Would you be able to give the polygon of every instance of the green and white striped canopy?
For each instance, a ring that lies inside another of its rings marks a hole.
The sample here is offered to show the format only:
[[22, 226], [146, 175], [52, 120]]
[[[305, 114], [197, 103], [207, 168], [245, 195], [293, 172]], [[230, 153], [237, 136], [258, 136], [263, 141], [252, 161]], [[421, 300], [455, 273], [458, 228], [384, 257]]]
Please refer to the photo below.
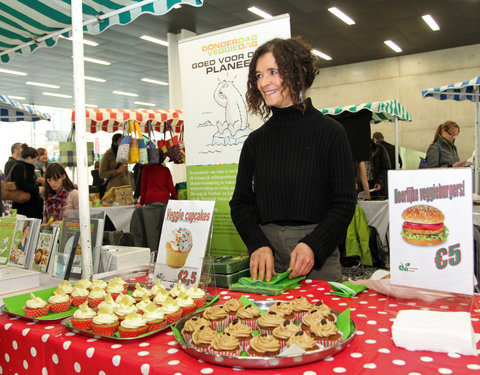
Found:
[[371, 123], [377, 123], [385, 121], [395, 122], [395, 117], [402, 121], [412, 121], [412, 117], [406, 110], [397, 100], [393, 99], [394, 100], [389, 100], [359, 104], [337, 107], [321, 109], [323, 114], [336, 115], [346, 111], [354, 113], [366, 109], [372, 112], [372, 118]]
[[[57, 42], [59, 35], [70, 36], [71, 26], [71, 0], [0, 0], [0, 56], [1, 62], [6, 63], [16, 54], [28, 55], [40, 47], [53, 47]], [[186, 4], [194, 6], [203, 6], [203, 0], [82, 0], [84, 32], [91, 34], [98, 34], [114, 25], [124, 25], [130, 23], [143, 13], [150, 13], [154, 15], [161, 15], [167, 13], [173, 6]]]

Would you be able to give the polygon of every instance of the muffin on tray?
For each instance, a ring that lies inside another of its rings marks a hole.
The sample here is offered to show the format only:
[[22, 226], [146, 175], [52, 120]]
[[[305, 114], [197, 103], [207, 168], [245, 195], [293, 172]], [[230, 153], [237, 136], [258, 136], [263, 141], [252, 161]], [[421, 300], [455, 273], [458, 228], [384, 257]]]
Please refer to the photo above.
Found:
[[271, 305], [268, 311], [273, 311], [282, 313], [284, 316], [285, 320], [294, 320], [295, 314], [294, 315], [292, 304], [287, 301], [281, 301]]
[[305, 297], [301, 296], [293, 300], [292, 303], [293, 311], [295, 315], [294, 321], [297, 323], [301, 323], [302, 321], [303, 316], [307, 314], [308, 312], [312, 307], [312, 305]]
[[248, 305], [241, 308], [237, 311], [237, 316], [243, 324], [249, 325], [252, 329], [252, 330], [256, 330], [257, 328], [257, 321], [260, 316], [260, 312], [258, 308], [251, 306], [253, 305]]
[[175, 323], [182, 318], [182, 311], [180, 307], [176, 304], [175, 300], [170, 296], [169, 295], [163, 303], [161, 308], [164, 313], [165, 313], [165, 317], [167, 320], [167, 325]]
[[135, 305], [138, 311], [138, 313], [143, 314], [144, 308], [152, 302], [149, 297], [149, 295], [145, 293], [142, 298], [142, 300]]
[[64, 290], [60, 288], [57, 288], [54, 292], [54, 293], [48, 300], [49, 305], [50, 303], [50, 312], [54, 313], [58, 313], [67, 311], [70, 309], [72, 301], [71, 302], [70, 296], [66, 294]]
[[168, 294], [168, 292], [163, 285], [160, 280], [157, 280], [154, 285], [150, 290], [151, 298], [153, 299], [159, 292], [163, 292], [166, 294]]
[[147, 289], [143, 287], [138, 283], [135, 284], [135, 289], [132, 294], [132, 297], [138, 302], [140, 302], [143, 298], [144, 295], [147, 295], [149, 299], [150, 297], [150, 293]]
[[125, 290], [127, 286], [127, 284], [122, 284], [116, 277], [108, 282], [108, 285], [106, 289], [106, 292], [111, 294], [113, 299], [116, 300], [121, 294], [125, 294], [126, 292]]
[[99, 304], [105, 300], [106, 294], [105, 290], [101, 288], [97, 287], [94, 287], [90, 292], [88, 296], [88, 303], [91, 308], [99, 307], [98, 306]]
[[32, 318], [36, 318], [47, 315], [49, 311], [49, 305], [46, 301], [41, 298], [36, 296], [32, 292], [30, 295], [30, 299], [26, 301], [26, 303], [23, 309], [27, 317]]
[[92, 282], [88, 279], [81, 279], [76, 282], [76, 286], [80, 286], [86, 289], [90, 290], [94, 287], [93, 286]]
[[105, 295], [105, 300], [101, 302], [98, 306], [98, 309], [100, 309], [104, 307], [111, 308], [109, 309], [114, 310], [118, 305], [119, 304], [115, 301], [110, 293], [107, 293], [106, 297]]
[[71, 319], [72, 326], [77, 329], [88, 331], [91, 330], [93, 318], [96, 316], [96, 312], [91, 309], [88, 305], [88, 301], [84, 301], [74, 313]]
[[[125, 281], [120, 277], [115, 277], [111, 279], [110, 279], [108, 283], [109, 286], [112, 282], [115, 286], [115, 284], [119, 284], [122, 286], [123, 290], [121, 293], [126, 294], [128, 289], [128, 283]], [[108, 286], [107, 287], [108, 289]]]
[[282, 324], [285, 320], [282, 313], [273, 311], [269, 311], [262, 315], [261, 315], [257, 321], [258, 330], [260, 334], [264, 334], [273, 335], [273, 329]]
[[244, 306], [239, 300], [235, 298], [231, 298], [224, 303], [224, 308], [227, 313], [228, 321], [231, 322], [235, 319], [237, 318], [237, 314], [238, 310]]
[[293, 320], [286, 320], [280, 325], [273, 329], [273, 336], [277, 339], [279, 340], [280, 346], [282, 350], [287, 347], [287, 343], [288, 339], [297, 333], [301, 331], [300, 327], [293, 323]]
[[187, 294], [193, 299], [197, 309], [200, 308], [204, 307], [206, 303], [206, 294], [204, 290], [199, 288], [198, 289], [198, 284], [195, 284], [194, 286], [188, 289], [187, 290]]
[[280, 352], [280, 344], [278, 340], [272, 336], [263, 334], [262, 335], [254, 337], [250, 340], [250, 347], [247, 353], [249, 356], [262, 357], [276, 357]]
[[171, 289], [169, 291], [170, 296], [172, 296], [172, 298], [177, 298], [181, 292], [186, 293], [187, 291], [186, 287], [182, 284], [180, 280], [179, 280], [175, 286]]
[[333, 322], [327, 319], [323, 318], [320, 322], [315, 323], [311, 328], [311, 335], [317, 342], [319, 344], [323, 345], [324, 347], [328, 347], [336, 345], [342, 341], [343, 334], [337, 330], [337, 328]]
[[322, 314], [319, 310], [311, 310], [308, 314], [303, 316], [300, 326], [301, 329], [305, 332], [310, 335], [310, 331], [311, 331], [310, 327], [319, 322], [324, 318]]
[[71, 294], [72, 305], [78, 307], [88, 299], [89, 291], [81, 286], [75, 286], [72, 291]]
[[332, 313], [331, 309], [325, 304], [324, 305], [323, 301], [320, 301], [312, 305], [310, 312], [314, 311], [318, 311], [321, 315], [323, 317], [335, 323], [337, 319], [336, 320], [336, 315]]
[[203, 325], [193, 332], [191, 342], [191, 346], [197, 350], [201, 352], [208, 353], [211, 341], [218, 335], [217, 331], [213, 329], [210, 325]]
[[58, 286], [57, 288], [60, 288], [64, 290], [66, 294], [71, 295], [72, 291], [73, 291], [73, 287], [69, 281], [67, 280], [63, 280]]
[[168, 291], [160, 289], [157, 292], [157, 293], [153, 299], [153, 302], [158, 306], [162, 306], [166, 299], [169, 297], [171, 298], [168, 292]]
[[177, 305], [181, 308], [182, 313], [182, 317], [186, 316], [194, 312], [196, 308], [196, 305], [192, 297], [188, 295], [185, 293], [181, 292], [175, 301]]
[[99, 287], [103, 289], [106, 289], [108, 285], [106, 281], [99, 279], [97, 279], [92, 281], [92, 288], [97, 287]]
[[212, 354], [226, 356], [239, 356], [242, 350], [239, 344], [239, 340], [234, 336], [228, 333], [224, 333], [222, 334], [217, 334], [213, 339], [210, 344], [209, 352]]
[[211, 322], [212, 327], [219, 332], [224, 331], [228, 324], [227, 314], [223, 306], [215, 305], [210, 307], [209, 307], [203, 311], [203, 318]]
[[120, 325], [118, 329], [121, 337], [126, 338], [136, 337], [147, 332], [148, 327], [146, 321], [143, 316], [135, 312], [131, 312], [120, 323]]
[[121, 322], [128, 314], [133, 313], [138, 311], [137, 307], [136, 307], [126, 295], [121, 295], [117, 300], [117, 307], [113, 310], [119, 321]]
[[315, 339], [307, 334], [303, 331], [299, 331], [294, 335], [287, 341], [287, 347], [288, 347], [294, 344], [298, 345], [306, 351], [309, 352], [313, 351], [318, 350], [321, 348]]
[[146, 322], [147, 326], [147, 332], [149, 332], [164, 328], [166, 327], [167, 323], [164, 312], [157, 306], [152, 302], [144, 308], [143, 312], [143, 316]]
[[253, 337], [251, 327], [242, 323], [238, 318], [235, 318], [223, 332], [228, 333], [235, 337], [239, 340], [239, 344], [242, 351], [247, 351], [250, 345], [250, 341]]
[[92, 319], [92, 329], [93, 333], [102, 335], [107, 336], [111, 336], [118, 330], [119, 324], [118, 318], [111, 309], [103, 308], [98, 311], [96, 316]]
[[181, 332], [183, 336], [187, 343], [190, 343], [192, 336], [193, 332], [197, 329], [203, 325], [207, 325], [211, 326], [211, 322], [199, 316], [194, 316], [185, 322], [182, 332]]

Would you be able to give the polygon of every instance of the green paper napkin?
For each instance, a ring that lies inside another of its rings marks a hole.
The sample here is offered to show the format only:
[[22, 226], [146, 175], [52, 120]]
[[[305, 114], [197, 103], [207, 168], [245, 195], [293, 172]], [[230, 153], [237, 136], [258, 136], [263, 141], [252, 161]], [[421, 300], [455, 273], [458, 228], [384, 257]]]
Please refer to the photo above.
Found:
[[329, 286], [333, 289], [331, 292], [332, 294], [344, 297], [350, 298], [356, 295], [361, 292], [368, 288], [364, 285], [362, 284], [356, 285], [358, 284], [354, 284], [349, 281], [346, 281], [342, 283], [334, 282], [328, 282]]
[[350, 336], [352, 332], [352, 328], [350, 314], [350, 308], [348, 308], [342, 312], [337, 316], [337, 320], [336, 324], [337, 330], [343, 333], [343, 337], [342, 341], [343, 341], [347, 340]]
[[183, 336], [177, 328], [172, 325], [171, 328], [174, 335], [177, 339], [180, 342], [185, 345], [186, 345], [186, 343], [183, 337]]
[[299, 281], [303, 280], [307, 276], [301, 276], [293, 279], [289, 279], [288, 276], [290, 274], [291, 270], [275, 275], [270, 281], [251, 280], [253, 279], [250, 277], [241, 277], [238, 282], [229, 286], [230, 290], [234, 291], [251, 293], [269, 295], [278, 295], [287, 290], [297, 287]]

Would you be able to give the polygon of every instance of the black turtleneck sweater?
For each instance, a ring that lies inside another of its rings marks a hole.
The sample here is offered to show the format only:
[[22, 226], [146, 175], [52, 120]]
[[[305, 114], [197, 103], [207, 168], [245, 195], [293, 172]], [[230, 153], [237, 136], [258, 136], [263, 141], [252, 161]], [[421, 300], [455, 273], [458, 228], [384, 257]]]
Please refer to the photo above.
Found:
[[307, 107], [304, 113], [292, 107], [284, 108], [272, 108], [272, 116], [264, 125], [250, 134], [241, 151], [234, 194], [230, 203], [232, 221], [250, 253], [263, 246], [269, 246], [275, 252], [259, 225], [270, 223], [288, 224], [295, 223], [304, 224], [313, 223], [318, 225], [314, 231], [300, 240], [312, 248], [315, 254], [315, 268], [320, 268], [336, 247], [345, 233], [354, 213], [356, 202], [353, 162], [346, 132], [338, 122], [325, 116], [313, 107], [309, 97], [305, 102]]

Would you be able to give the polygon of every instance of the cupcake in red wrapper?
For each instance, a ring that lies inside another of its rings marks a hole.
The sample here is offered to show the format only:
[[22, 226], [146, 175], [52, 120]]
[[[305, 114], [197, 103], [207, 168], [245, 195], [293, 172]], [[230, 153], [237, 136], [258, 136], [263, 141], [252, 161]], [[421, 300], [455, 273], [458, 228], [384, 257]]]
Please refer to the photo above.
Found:
[[287, 347], [287, 343], [290, 338], [297, 333], [301, 331], [300, 327], [293, 323], [293, 320], [286, 320], [280, 325], [273, 329], [273, 337], [279, 340], [281, 351]]
[[121, 337], [126, 338], [136, 337], [147, 332], [148, 327], [146, 322], [142, 315], [134, 312], [129, 314], [128, 314], [124, 320], [122, 320], [118, 329]]
[[96, 316], [92, 319], [92, 329], [93, 333], [102, 335], [107, 336], [111, 336], [118, 330], [119, 324], [118, 317], [114, 314], [112, 310], [105, 308], [103, 308], [98, 311]]
[[86, 289], [80, 286], [75, 286], [72, 291], [71, 294], [72, 305], [76, 307], [80, 306], [83, 303], [88, 300], [89, 291]]
[[50, 303], [50, 312], [54, 313], [58, 313], [67, 311], [70, 309], [72, 301], [71, 301], [70, 297], [66, 294], [64, 290], [60, 288], [61, 289], [57, 288], [54, 292], [54, 293], [48, 300], [49, 305]]
[[36, 296], [32, 292], [30, 295], [30, 299], [26, 301], [26, 303], [23, 309], [27, 317], [32, 318], [36, 318], [48, 315], [49, 309], [49, 305], [46, 301], [41, 298]]
[[128, 286], [127, 284], [122, 284], [121, 279], [115, 278], [111, 280], [110, 280], [106, 289], [106, 292], [111, 294], [113, 299], [116, 300], [121, 295], [119, 294], [124, 294], [126, 293], [125, 288], [125, 286], [129, 287]]
[[238, 310], [244, 306], [238, 299], [232, 298], [231, 298], [224, 303], [224, 308], [227, 313], [227, 317], [229, 322], [231, 322], [237, 318], [237, 314]]
[[174, 299], [170, 296], [169, 295], [162, 305], [161, 309], [165, 314], [165, 316], [167, 320], [167, 325], [175, 323], [179, 320], [180, 320], [182, 316], [182, 312], [181, 308], [177, 305]]
[[99, 279], [95, 279], [97, 280], [92, 280], [92, 289], [96, 287], [97, 287], [101, 288], [105, 290], [106, 289], [108, 285], [106, 281]]
[[250, 326], [253, 330], [257, 330], [257, 321], [260, 316], [260, 312], [259, 309], [251, 305], [248, 305], [241, 308], [237, 311], [237, 316], [243, 324]]
[[150, 299], [148, 294], [144, 294], [141, 301], [135, 304], [139, 314], [143, 314], [144, 312], [145, 307], [152, 303], [152, 302]]
[[242, 323], [238, 318], [235, 318], [229, 325], [224, 332], [230, 334], [238, 339], [240, 347], [242, 351], [247, 351], [250, 345], [250, 341], [253, 337], [251, 327]]
[[287, 347], [291, 346], [291, 345], [295, 344], [299, 346], [305, 350], [306, 352], [310, 352], [321, 349], [322, 348], [317, 342], [314, 338], [308, 335], [303, 331], [299, 331], [289, 339], [287, 343]]
[[315, 323], [310, 329], [311, 330], [310, 334], [317, 342], [317, 343], [326, 347], [334, 346], [338, 344], [342, 341], [343, 337], [342, 332], [339, 332], [333, 322], [327, 319], [323, 318], [320, 322]]
[[57, 288], [63, 289], [66, 294], [70, 296], [73, 290], [73, 287], [71, 283], [67, 280], [63, 280], [58, 286]]
[[112, 284], [120, 284], [122, 288], [122, 291], [119, 293], [126, 294], [128, 290], [128, 283], [125, 281], [120, 277], [115, 277], [111, 279], [110, 279], [108, 283], [107, 290], [111, 283]]
[[273, 335], [273, 329], [282, 324], [285, 320], [282, 313], [273, 311], [269, 311], [263, 315], [261, 315], [257, 321], [258, 330], [260, 334], [264, 334]]
[[254, 337], [250, 341], [250, 347], [247, 353], [249, 356], [260, 357], [276, 357], [280, 352], [280, 344], [278, 340], [272, 336], [266, 334]]
[[96, 316], [96, 312], [91, 309], [88, 305], [88, 301], [84, 301], [75, 312], [71, 319], [72, 326], [77, 329], [88, 331], [91, 330], [93, 318]]
[[153, 297], [153, 302], [158, 306], [162, 306], [166, 299], [170, 297], [171, 298], [172, 298], [169, 294], [165, 289], [159, 289], [156, 294], [154, 298]]
[[191, 342], [191, 346], [198, 351], [208, 353], [211, 341], [218, 335], [217, 331], [213, 329], [210, 325], [203, 325], [193, 332]]
[[291, 304], [292, 304], [293, 311], [295, 315], [294, 321], [300, 324], [302, 321], [303, 316], [307, 314], [308, 312], [312, 307], [312, 305], [305, 297], [301, 296], [293, 300]]
[[223, 306], [214, 305], [214, 306], [209, 307], [203, 311], [203, 318], [211, 322], [212, 327], [219, 332], [224, 331], [228, 324], [227, 314]]
[[167, 323], [164, 312], [157, 306], [152, 302], [143, 309], [143, 316], [146, 322], [147, 326], [147, 332], [158, 330], [166, 327]]
[[195, 284], [194, 286], [188, 289], [187, 290], [187, 294], [193, 299], [196, 306], [196, 309], [204, 307], [206, 303], [206, 295], [205, 291], [199, 288], [198, 289], [198, 284]]
[[241, 354], [242, 350], [239, 344], [239, 340], [234, 336], [228, 333], [221, 334], [217, 334], [213, 339], [210, 344], [209, 351], [212, 354], [233, 357], [239, 356]]
[[131, 298], [129, 298], [130, 296], [122, 294], [116, 301], [117, 305], [113, 310], [115, 314], [118, 318], [120, 322], [125, 318], [128, 314], [133, 313], [138, 311], [137, 307], [134, 305]]
[[180, 293], [176, 300], [175, 301], [177, 305], [181, 308], [182, 312], [182, 317], [186, 316], [194, 312], [196, 308], [196, 305], [192, 297], [191, 297], [184, 293]]
[[171, 289], [169, 291], [170, 296], [175, 299], [179, 296], [180, 293], [187, 293], [187, 291], [186, 287], [182, 284], [180, 280], [179, 280], [175, 286]]
[[105, 300], [106, 294], [105, 290], [102, 289], [98, 287], [94, 287], [90, 292], [88, 296], [88, 303], [91, 308], [95, 308], [96, 307], [102, 302]]
[[98, 306], [98, 309], [100, 309], [104, 307], [111, 309], [109, 310], [114, 310], [118, 305], [119, 304], [115, 301], [110, 293], [107, 293], [106, 297], [105, 295], [105, 300], [101, 302]]
[[85, 289], [90, 290], [94, 287], [93, 286], [92, 282], [88, 279], [81, 279], [76, 282], [76, 286], [80, 286], [84, 288]]
[[185, 322], [182, 332], [181, 332], [186, 342], [189, 343], [191, 342], [192, 335], [194, 331], [203, 325], [211, 326], [211, 323], [205, 319], [199, 316], [195, 316]]
[[273, 311], [282, 313], [284, 316], [285, 320], [294, 320], [295, 316], [293, 309], [292, 304], [287, 301], [281, 301], [283, 302], [278, 302], [270, 306], [269, 310], [267, 311]]
[[322, 317], [327, 319], [335, 323], [337, 320], [336, 315], [332, 313], [331, 309], [321, 301], [314, 304], [309, 312], [311, 313], [311, 312], [315, 311], [319, 312]]
[[152, 299], [159, 293], [169, 294], [168, 293], [168, 292], [163, 285], [160, 280], [157, 280], [153, 286], [150, 290], [151, 297]]
[[142, 301], [142, 300], [145, 294], [149, 299], [150, 297], [150, 293], [147, 289], [143, 287], [138, 283], [135, 284], [135, 289], [132, 294], [132, 297], [138, 302]]

